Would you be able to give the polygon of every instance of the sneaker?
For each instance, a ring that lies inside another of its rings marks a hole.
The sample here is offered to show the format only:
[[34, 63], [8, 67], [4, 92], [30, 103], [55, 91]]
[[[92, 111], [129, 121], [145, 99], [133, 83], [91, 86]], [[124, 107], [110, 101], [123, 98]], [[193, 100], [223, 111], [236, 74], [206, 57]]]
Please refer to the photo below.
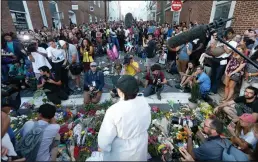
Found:
[[78, 86], [76, 90], [78, 91], [80, 91], [83, 90], [79, 87]]
[[182, 87], [178, 84], [174, 86], [176, 87], [174, 88], [181, 89], [182, 91]]

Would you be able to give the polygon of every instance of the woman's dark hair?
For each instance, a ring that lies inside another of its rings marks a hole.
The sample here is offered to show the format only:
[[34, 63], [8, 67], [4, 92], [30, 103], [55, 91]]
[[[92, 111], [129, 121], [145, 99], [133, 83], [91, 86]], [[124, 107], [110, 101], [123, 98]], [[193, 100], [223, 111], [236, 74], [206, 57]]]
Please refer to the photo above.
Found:
[[28, 45], [27, 50], [29, 53], [34, 52], [38, 51], [37, 50], [36, 47], [36, 43], [32, 43]]
[[4, 33], [3, 36], [3, 38], [7, 36], [8, 36], [12, 37], [11, 33]]
[[253, 62], [254, 61], [257, 60], [258, 56], [258, 50], [256, 50], [250, 58]]
[[192, 70], [193, 69], [194, 69], [195, 66], [194, 62], [190, 61], [189, 60], [188, 65], [190, 62], [193, 66]]
[[254, 44], [255, 41], [251, 39], [248, 37], [244, 37], [243, 40], [245, 43], [247, 47], [252, 44]]
[[85, 39], [88, 43], [88, 47], [87, 48], [91, 46], [93, 46], [91, 41], [87, 38], [84, 38], [82, 41], [82, 45], [81, 43], [82, 48], [86, 48], [85, 47], [83, 43], [83, 42]]

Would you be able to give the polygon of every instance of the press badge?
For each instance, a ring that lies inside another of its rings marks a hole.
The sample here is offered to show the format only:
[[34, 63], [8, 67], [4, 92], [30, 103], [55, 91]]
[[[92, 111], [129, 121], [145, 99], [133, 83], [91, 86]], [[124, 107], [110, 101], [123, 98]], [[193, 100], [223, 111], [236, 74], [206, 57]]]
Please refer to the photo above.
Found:
[[220, 63], [220, 65], [226, 65], [227, 64], [227, 60], [221, 60]]
[[96, 82], [94, 81], [92, 81], [93, 88], [94, 87], [96, 86]]

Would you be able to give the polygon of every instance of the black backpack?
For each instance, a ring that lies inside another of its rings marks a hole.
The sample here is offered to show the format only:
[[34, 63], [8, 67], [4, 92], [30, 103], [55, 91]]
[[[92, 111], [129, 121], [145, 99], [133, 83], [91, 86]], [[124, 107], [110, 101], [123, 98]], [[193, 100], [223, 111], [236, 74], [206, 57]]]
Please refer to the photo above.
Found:
[[72, 75], [80, 75], [80, 74], [83, 70], [84, 69], [82, 64], [80, 63], [73, 63], [75, 64], [71, 64], [69, 68], [69, 70], [70, 70]]

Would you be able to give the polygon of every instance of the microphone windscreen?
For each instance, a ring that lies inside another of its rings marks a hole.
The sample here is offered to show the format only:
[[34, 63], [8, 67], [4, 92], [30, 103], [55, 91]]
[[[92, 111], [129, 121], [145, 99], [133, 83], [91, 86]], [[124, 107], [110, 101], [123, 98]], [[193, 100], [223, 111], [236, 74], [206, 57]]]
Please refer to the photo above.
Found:
[[133, 15], [131, 13], [127, 13], [125, 16], [125, 24], [126, 28], [131, 28], [131, 27], [133, 23]]
[[180, 34], [170, 38], [167, 42], [167, 43], [170, 48], [174, 48], [179, 46], [188, 42], [190, 42], [198, 38], [198, 39], [202, 40], [206, 38], [206, 35], [208, 27], [207, 25], [200, 25], [198, 26], [197, 26], [193, 28], [186, 32], [184, 32]]

